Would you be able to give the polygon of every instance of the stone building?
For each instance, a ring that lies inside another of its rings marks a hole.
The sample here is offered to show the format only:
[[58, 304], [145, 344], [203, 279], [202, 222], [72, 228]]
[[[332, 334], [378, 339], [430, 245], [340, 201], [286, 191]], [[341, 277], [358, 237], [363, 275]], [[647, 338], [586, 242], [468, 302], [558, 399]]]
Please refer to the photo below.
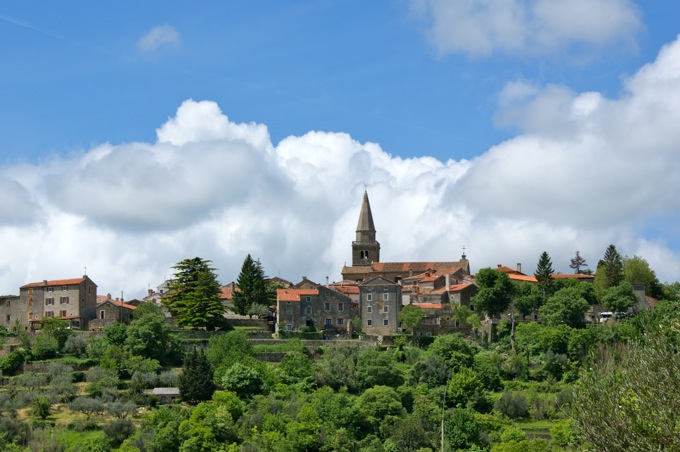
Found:
[[107, 328], [117, 322], [128, 324], [132, 321], [134, 311], [136, 306], [121, 301], [117, 299], [112, 299], [111, 295], [107, 294], [106, 296], [98, 297], [99, 301], [96, 307], [96, 318], [89, 321], [88, 329], [93, 330], [102, 330]]
[[20, 294], [17, 300], [13, 300], [0, 306], [0, 317], [6, 325], [18, 324], [23, 327], [39, 328], [39, 324], [43, 318], [57, 318], [69, 321], [69, 328], [80, 329], [87, 329], [88, 321], [95, 318], [95, 312], [97, 301], [97, 285], [86, 275], [81, 278], [35, 282], [20, 287]]
[[447, 270], [452, 272], [460, 271], [461, 277], [470, 275], [470, 265], [464, 254], [459, 261], [437, 262], [380, 262], [380, 245], [376, 238], [376, 231], [368, 197], [367, 192], [364, 192], [356, 233], [356, 240], [352, 242], [352, 266], [344, 265], [341, 273], [343, 280], [360, 282], [375, 277], [380, 276], [400, 284], [403, 279], [427, 272]]
[[398, 314], [402, 304], [401, 286], [390, 280], [381, 276], [366, 280], [359, 284], [360, 294], [360, 308], [362, 324], [361, 331], [369, 335], [375, 336], [382, 335], [391, 335], [399, 332]]
[[289, 331], [296, 330], [303, 326], [318, 329], [323, 329], [328, 334], [346, 333], [351, 326], [352, 319], [359, 316], [358, 305], [351, 300], [348, 296], [323, 286], [319, 286], [313, 289], [277, 289], [277, 330], [285, 330]]

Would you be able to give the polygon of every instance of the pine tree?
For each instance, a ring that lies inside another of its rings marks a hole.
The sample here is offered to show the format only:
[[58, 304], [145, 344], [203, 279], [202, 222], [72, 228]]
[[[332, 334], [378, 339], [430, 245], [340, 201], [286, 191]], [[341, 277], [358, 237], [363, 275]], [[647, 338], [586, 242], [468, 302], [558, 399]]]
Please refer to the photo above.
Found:
[[571, 259], [570, 264], [570, 268], [571, 268], [575, 270], [575, 274], [579, 274], [584, 273], [581, 271], [581, 267], [587, 267], [588, 265], [585, 259], [580, 256], [580, 253], [577, 249], [575, 257]]
[[540, 256], [534, 276], [536, 277], [544, 301], [553, 293], [553, 283], [552, 276], [554, 273], [551, 260], [547, 252], [545, 250]]
[[259, 261], [253, 260], [249, 253], [244, 261], [242, 268], [237, 280], [237, 285], [238, 289], [233, 294], [234, 309], [237, 314], [246, 315], [250, 312], [253, 305], [261, 305], [268, 306], [270, 292], [267, 286], [264, 271]]
[[187, 354], [184, 360], [182, 373], [179, 377], [178, 385], [182, 399], [192, 404], [196, 404], [202, 401], [210, 400], [216, 388], [213, 379], [213, 369], [202, 350], [197, 351], [195, 347], [191, 353]]
[[607, 288], [619, 285], [624, 279], [624, 269], [623, 258], [618, 252], [613, 244], [610, 244], [606, 250], [603, 258], [598, 266], [598, 273], [602, 272], [605, 280], [605, 288]]
[[191, 328], [204, 327], [211, 330], [218, 326], [224, 325], [225, 320], [223, 315], [225, 310], [220, 297], [220, 286], [215, 273], [215, 269], [210, 266], [211, 261], [197, 257], [190, 259], [185, 259], [173, 267], [176, 271], [167, 295], [163, 301], [176, 319], [178, 326]]

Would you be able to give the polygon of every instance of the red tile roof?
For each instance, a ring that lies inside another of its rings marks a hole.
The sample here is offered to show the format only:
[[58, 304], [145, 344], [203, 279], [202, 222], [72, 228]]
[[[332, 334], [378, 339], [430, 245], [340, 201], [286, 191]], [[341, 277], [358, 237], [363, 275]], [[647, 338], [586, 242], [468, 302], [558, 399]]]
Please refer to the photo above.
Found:
[[279, 288], [277, 291], [277, 301], [294, 301], [299, 302], [301, 296], [318, 295], [318, 289], [286, 289]]
[[81, 277], [82, 278], [70, 279], [56, 280], [36, 282], [27, 284], [20, 287], [23, 288], [41, 287], [60, 286], [77, 285], [83, 282], [86, 279]]
[[413, 306], [419, 307], [423, 309], [442, 309], [443, 304], [439, 303], [414, 303]]
[[464, 284], [459, 284], [451, 285], [449, 289], [450, 292], [458, 292], [463, 290], [474, 285], [471, 283], [462, 283]]
[[329, 285], [328, 288], [340, 293], [345, 294], [359, 294], [360, 292], [359, 287], [355, 285], [348, 286], [342, 285]]
[[233, 292], [231, 287], [229, 286], [225, 286], [220, 288], [220, 298], [223, 299], [232, 299], [233, 297]]
[[533, 275], [529, 276], [530, 275], [516, 274], [508, 274], [509, 279], [514, 281], [525, 282], [536, 283], [539, 281]]

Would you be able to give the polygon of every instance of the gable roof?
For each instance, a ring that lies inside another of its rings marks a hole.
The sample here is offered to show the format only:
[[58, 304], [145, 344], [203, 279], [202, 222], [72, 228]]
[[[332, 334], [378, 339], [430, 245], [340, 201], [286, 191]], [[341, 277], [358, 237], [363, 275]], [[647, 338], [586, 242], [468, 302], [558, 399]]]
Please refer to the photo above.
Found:
[[277, 291], [277, 301], [292, 301], [299, 302], [301, 296], [305, 296], [318, 295], [318, 289], [286, 289], [278, 288]]
[[109, 303], [110, 303], [116, 306], [130, 310], [134, 310], [138, 307], [127, 303], [116, 300], [111, 299], [107, 299], [97, 304], [97, 308], [98, 308], [104, 304]]
[[20, 287], [20, 289], [26, 288], [45, 287], [63, 286], [76, 285], [80, 284], [90, 278], [84, 277], [79, 278], [55, 280], [36, 282], [30, 283]]
[[382, 276], [376, 276], [367, 279], [360, 283], [359, 286], [364, 286], [371, 285], [374, 283], [378, 283], [382, 282], [381, 286], [382, 285], [390, 285], [394, 286], [399, 285], [394, 282]]

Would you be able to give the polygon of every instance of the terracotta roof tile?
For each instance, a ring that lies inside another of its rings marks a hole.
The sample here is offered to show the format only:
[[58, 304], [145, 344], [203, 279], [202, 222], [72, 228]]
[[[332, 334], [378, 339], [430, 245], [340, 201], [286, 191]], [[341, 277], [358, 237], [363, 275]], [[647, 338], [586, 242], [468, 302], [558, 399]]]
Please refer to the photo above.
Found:
[[42, 287], [59, 286], [77, 285], [83, 282], [86, 279], [82, 278], [70, 279], [43, 281], [26, 284], [20, 288]]
[[299, 302], [301, 296], [318, 295], [318, 289], [286, 289], [279, 288], [277, 291], [277, 301], [294, 301]]

